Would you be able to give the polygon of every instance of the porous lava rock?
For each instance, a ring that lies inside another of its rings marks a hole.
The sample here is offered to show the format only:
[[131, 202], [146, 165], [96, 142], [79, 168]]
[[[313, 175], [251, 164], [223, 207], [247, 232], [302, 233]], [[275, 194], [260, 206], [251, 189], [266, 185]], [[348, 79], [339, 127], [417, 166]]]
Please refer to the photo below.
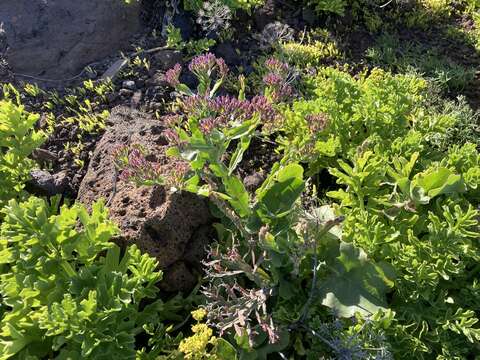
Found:
[[141, 29], [140, 15], [140, 2], [134, 1], [128, 4], [121, 0], [0, 0], [0, 23], [3, 29], [6, 45], [5, 57], [13, 71], [32, 76], [38, 76], [56, 79], [61, 79], [77, 74], [85, 65], [99, 60], [129, 45], [129, 39]]
[[118, 146], [127, 145], [141, 145], [148, 155], [146, 159], [159, 163], [166, 173], [172, 166], [172, 159], [166, 156], [165, 152], [168, 147], [168, 141], [162, 134], [164, 129], [161, 122], [141, 112], [125, 107], [118, 107], [112, 111], [105, 134], [98, 143], [91, 159], [87, 173], [81, 184], [78, 196], [79, 201], [89, 206], [98, 199], [103, 198], [108, 202], [111, 217], [121, 229], [121, 236], [114, 240], [122, 246], [129, 244], [135, 244], [142, 250], [157, 258], [164, 273], [164, 278], [160, 285], [165, 291], [188, 291], [196, 284], [205, 247], [212, 236], [210, 224], [212, 219], [205, 199], [201, 198], [194, 194], [183, 192], [171, 192], [163, 186], [144, 186], [138, 187], [133, 184], [119, 180], [115, 169], [113, 153]]

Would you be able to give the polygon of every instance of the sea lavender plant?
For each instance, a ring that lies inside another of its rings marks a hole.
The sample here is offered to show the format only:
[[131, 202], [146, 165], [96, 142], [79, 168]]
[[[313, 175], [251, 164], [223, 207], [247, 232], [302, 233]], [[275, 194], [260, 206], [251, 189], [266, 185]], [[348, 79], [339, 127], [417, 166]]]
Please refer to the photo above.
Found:
[[[198, 84], [195, 95], [203, 97], [213, 97], [223, 82], [229, 71], [228, 67], [223, 59], [215, 57], [215, 55], [211, 53], [208, 53], [196, 56], [190, 61], [188, 68], [197, 78]], [[195, 93], [187, 85], [180, 83], [179, 79], [182, 69], [181, 65], [176, 64], [173, 68], [167, 71], [164, 76], [164, 80], [171, 86], [175, 88], [181, 95], [188, 96], [193, 96]], [[215, 79], [215, 82], [212, 88], [212, 83]]]
[[122, 145], [116, 148], [112, 153], [117, 170], [119, 173], [119, 179], [126, 182], [133, 182], [136, 186], [147, 185], [159, 185], [164, 184], [164, 176], [160, 164], [146, 159], [146, 151], [139, 145], [128, 146]]
[[174, 67], [170, 69], [165, 73], [163, 78], [165, 82], [167, 82], [170, 86], [174, 88], [178, 86], [180, 83], [179, 79], [182, 69], [181, 65], [177, 63]]
[[275, 58], [270, 58], [265, 61], [265, 67], [268, 73], [263, 77], [263, 81], [267, 88], [265, 92], [266, 96], [270, 98], [274, 102], [279, 102], [284, 101], [292, 96], [293, 92], [293, 87], [291, 84], [295, 81], [296, 77], [295, 71], [287, 64]]

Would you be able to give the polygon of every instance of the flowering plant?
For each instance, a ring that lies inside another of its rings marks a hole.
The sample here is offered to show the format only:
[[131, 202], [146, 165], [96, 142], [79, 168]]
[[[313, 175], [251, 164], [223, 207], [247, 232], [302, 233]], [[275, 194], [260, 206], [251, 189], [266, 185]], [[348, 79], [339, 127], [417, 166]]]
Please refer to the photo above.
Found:
[[[197, 89], [197, 94], [201, 96], [213, 97], [222, 84], [229, 70], [224, 60], [220, 58], [216, 58], [212, 53], [208, 53], [194, 57], [191, 61], [188, 68], [197, 77], [198, 83]], [[176, 64], [173, 68], [167, 71], [164, 76], [164, 80], [171, 86], [177, 90], [180, 94], [190, 96], [194, 95], [194, 93], [187, 85], [180, 83], [179, 79], [182, 69], [181, 64]], [[214, 85], [212, 86], [213, 79], [215, 79]]]

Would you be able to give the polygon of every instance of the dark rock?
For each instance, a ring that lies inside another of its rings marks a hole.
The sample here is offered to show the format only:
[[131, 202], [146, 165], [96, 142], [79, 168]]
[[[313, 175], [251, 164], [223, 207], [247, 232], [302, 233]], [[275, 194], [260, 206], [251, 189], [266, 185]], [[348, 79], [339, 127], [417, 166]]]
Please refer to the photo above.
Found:
[[183, 71], [181, 75], [180, 76], [180, 81], [184, 84], [186, 84], [189, 88], [194, 89], [197, 85], [198, 81], [195, 75], [192, 73], [188, 71]]
[[26, 183], [26, 189], [33, 194], [40, 196], [52, 196], [63, 193], [65, 189], [66, 185], [66, 178], [64, 174], [56, 176], [52, 176], [49, 172], [42, 170], [37, 169], [30, 172], [31, 179]]
[[302, 17], [305, 22], [309, 25], [312, 26], [317, 22], [318, 18], [319, 17], [315, 14], [315, 10], [310, 8], [306, 8], [302, 9]]
[[262, 184], [265, 179], [264, 175], [258, 172], [255, 173], [246, 177], [245, 178], [243, 182], [244, 182], [245, 188], [249, 191], [253, 191], [257, 189]]
[[194, 24], [190, 15], [190, 13], [181, 11], [181, 12], [176, 14], [173, 19], [172, 23], [176, 28], [180, 29], [181, 33], [183, 39], [188, 39], [192, 37], [193, 36]]
[[[81, 184], [78, 196], [79, 201], [89, 206], [99, 198], [109, 199], [109, 206], [111, 210], [111, 218], [120, 226], [121, 234], [115, 241], [121, 245], [135, 244], [142, 250], [157, 258], [165, 276], [161, 286], [170, 291], [190, 289], [196, 283], [196, 277], [190, 269], [196, 268], [191, 262], [198, 262], [204, 245], [208, 241], [205, 228], [210, 224], [211, 218], [206, 201], [194, 194], [181, 192], [171, 193], [162, 186], [146, 186], [138, 187], [133, 184], [121, 181], [116, 178], [112, 152], [118, 145], [139, 144], [150, 154], [154, 155], [154, 161], [160, 164], [163, 172], [169, 173], [174, 165], [172, 158], [167, 156], [168, 143], [162, 135], [164, 128], [159, 121], [151, 118], [143, 113], [123, 107], [114, 109], [107, 123], [113, 125], [107, 129], [101, 140], [97, 144], [86, 175]], [[116, 190], [112, 191], [115, 183]]]
[[166, 49], [167, 50], [162, 50], [155, 53], [154, 53], [153, 57], [157, 63], [160, 70], [166, 71], [167, 70], [171, 68], [176, 64], [178, 63], [182, 63], [183, 57], [181, 52], [176, 50], [172, 50]]
[[125, 97], [129, 97], [133, 95], [133, 91], [128, 89], [123, 88], [119, 90], [119, 95]]
[[232, 43], [228, 42], [224, 42], [224, 43], [219, 44], [216, 48], [215, 52], [217, 56], [222, 58], [225, 60], [227, 64], [232, 65], [240, 65], [241, 63], [241, 58], [237, 52], [236, 51]]
[[0, 22], [3, 26], [8, 46], [6, 54], [6, 59], [15, 72], [31, 75], [59, 79], [75, 75], [86, 65], [103, 58], [120, 49], [129, 46], [129, 40], [140, 28], [140, 3], [134, 0], [131, 5], [126, 5], [124, 1], [114, 0], [83, 0], [79, 1], [63, 0], [48, 1], [44, 0], [2, 0], [0, 8]]
[[161, 289], [167, 292], [187, 292], [191, 291], [196, 284], [198, 279], [189, 269], [184, 262], [177, 262], [170, 267], [168, 272], [164, 273], [163, 278], [159, 285]]
[[145, 80], [143, 79], [137, 79], [136, 82], [137, 88], [141, 89], [142, 88], [145, 86]]
[[114, 103], [117, 99], [118, 98], [118, 94], [115, 92], [111, 92], [113, 93], [108, 93], [106, 96], [108, 103], [110, 104]]
[[256, 8], [253, 15], [255, 22], [256, 27], [260, 32], [264, 29], [266, 25], [274, 21], [275, 19], [275, 0], [266, 0], [264, 4], [260, 7]]

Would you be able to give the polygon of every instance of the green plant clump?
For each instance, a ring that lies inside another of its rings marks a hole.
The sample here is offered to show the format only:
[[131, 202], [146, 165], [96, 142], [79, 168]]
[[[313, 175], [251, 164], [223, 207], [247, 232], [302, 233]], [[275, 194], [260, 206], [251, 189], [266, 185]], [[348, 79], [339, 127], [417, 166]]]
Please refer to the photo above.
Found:
[[288, 135], [280, 139], [284, 146], [285, 162], [294, 159], [307, 163], [311, 174], [327, 169], [340, 188], [327, 192], [327, 196], [338, 201], [337, 212], [345, 216], [343, 227], [343, 240], [361, 247], [375, 261], [386, 261], [394, 267], [397, 275], [389, 306], [396, 313], [395, 319], [386, 330], [391, 337], [391, 343], [398, 357], [428, 358], [427, 353], [437, 354], [437, 359], [460, 358], [476, 352], [476, 347], [480, 334], [477, 309], [478, 300], [476, 275], [480, 249], [478, 243], [479, 165], [480, 156], [475, 145], [450, 130], [462, 125], [463, 117], [456, 111], [439, 112], [426, 106], [426, 82], [412, 75], [393, 75], [377, 70], [357, 80], [339, 70], [325, 69], [314, 82], [312, 99], [296, 101], [285, 112], [285, 130]]
[[118, 232], [117, 227], [107, 219], [107, 212], [102, 203], [93, 204], [91, 216], [81, 204], [70, 207], [63, 206], [57, 214], [55, 206], [32, 196], [28, 201], [19, 203], [12, 199], [3, 210], [4, 219], [0, 229], [0, 291], [1, 295], [0, 358], [33, 359], [47, 358], [64, 359], [135, 359], [137, 351], [136, 337], [147, 332], [161, 334], [161, 320], [170, 316], [159, 299], [141, 308], [140, 302], [157, 297], [158, 288], [154, 285], [162, 278], [156, 261], [133, 246], [122, 255], [119, 248], [109, 240]]
[[14, 197], [25, 195], [23, 191], [25, 182], [29, 179], [29, 174], [36, 164], [29, 157], [35, 149], [45, 141], [46, 137], [42, 131], [35, 130], [34, 126], [39, 119], [38, 115], [29, 113], [25, 110], [24, 106], [20, 104], [19, 95], [13, 88], [4, 85], [4, 95], [11, 94], [0, 101], [0, 209], [4, 206], [8, 200]]
[[[247, 100], [241, 90], [238, 98], [215, 95], [224, 77], [213, 83], [209, 76], [222, 62], [211, 56], [203, 56], [193, 60], [190, 66], [200, 81], [196, 91], [178, 82], [179, 68], [170, 76], [171, 84], [187, 97], [169, 138], [177, 145], [169, 151], [188, 163], [181, 188], [209, 197], [221, 222], [217, 226], [219, 242], [211, 253], [207, 273], [207, 317], [236, 349], [237, 355], [263, 359], [275, 352], [312, 358], [323, 354], [338, 358], [347, 350], [353, 358], [366, 359], [381, 356], [416, 359], [465, 359], [477, 352], [480, 338], [477, 273], [480, 254], [478, 224], [480, 157], [475, 145], [449, 129], [463, 122], [468, 112], [460, 111], [462, 105], [441, 109], [430, 105], [428, 81], [414, 75], [396, 75], [377, 69], [356, 78], [338, 69], [323, 68], [315, 78], [307, 80], [305, 98], [286, 103], [280, 94], [292, 92], [286, 83], [289, 66], [275, 59], [267, 59], [264, 94]], [[260, 133], [278, 138], [283, 159], [273, 166], [267, 177], [252, 194], [247, 191], [236, 171], [254, 136]], [[315, 183], [318, 190], [327, 187], [323, 201], [332, 205], [307, 204], [304, 168], [298, 164], [303, 163], [309, 176], [329, 173], [335, 183], [323, 184], [324, 175]]]

